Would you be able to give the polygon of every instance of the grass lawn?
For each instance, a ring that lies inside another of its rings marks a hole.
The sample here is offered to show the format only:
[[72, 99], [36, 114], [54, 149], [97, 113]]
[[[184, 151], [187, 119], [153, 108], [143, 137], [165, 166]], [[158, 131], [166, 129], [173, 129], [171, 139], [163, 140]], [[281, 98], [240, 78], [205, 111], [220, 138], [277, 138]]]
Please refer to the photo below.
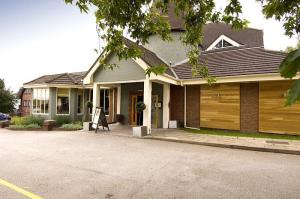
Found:
[[244, 133], [235, 131], [223, 130], [202, 129], [200, 129], [202, 130], [185, 128], [183, 130], [190, 133], [201, 134], [215, 135], [226, 136], [243, 137], [262, 138], [279, 139], [296, 140], [300, 140], [300, 136], [294, 135], [282, 135], [276, 134], [258, 133]]

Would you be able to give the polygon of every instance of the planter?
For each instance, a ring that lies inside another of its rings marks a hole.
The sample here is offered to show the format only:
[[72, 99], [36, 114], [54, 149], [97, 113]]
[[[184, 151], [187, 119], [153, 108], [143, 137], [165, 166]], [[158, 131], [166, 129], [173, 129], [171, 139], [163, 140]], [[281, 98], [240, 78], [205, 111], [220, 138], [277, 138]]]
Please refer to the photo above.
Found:
[[124, 123], [124, 118], [125, 120], [124, 115], [121, 114], [117, 114], [116, 117], [116, 121], [123, 125]]
[[145, 126], [139, 126], [135, 127], [132, 127], [133, 135], [135, 137], [142, 137], [147, 135], [147, 127]]
[[170, 121], [169, 122], [169, 127], [170, 129], [174, 129], [178, 128], [177, 123], [177, 121], [176, 120], [172, 120]]
[[66, 132], [76, 131], [83, 130], [80, 128], [81, 129], [73, 128], [75, 129], [71, 128], [62, 128], [58, 127], [60, 128], [53, 128], [53, 131], [68, 131]]
[[10, 121], [6, 120], [4, 121], [0, 121], [0, 128], [2, 128], [9, 127]]
[[42, 128], [19, 128], [7, 127], [6, 129], [14, 131], [46, 131]]
[[93, 130], [92, 126], [92, 122], [83, 122], [83, 130], [86, 131], [92, 131]]

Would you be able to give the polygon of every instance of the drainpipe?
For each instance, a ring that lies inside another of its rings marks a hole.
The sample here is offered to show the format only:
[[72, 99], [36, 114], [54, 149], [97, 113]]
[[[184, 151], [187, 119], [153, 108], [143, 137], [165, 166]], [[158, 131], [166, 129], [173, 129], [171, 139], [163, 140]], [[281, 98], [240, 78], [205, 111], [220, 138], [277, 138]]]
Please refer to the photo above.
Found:
[[184, 86], [184, 127], [186, 127], [186, 86]]

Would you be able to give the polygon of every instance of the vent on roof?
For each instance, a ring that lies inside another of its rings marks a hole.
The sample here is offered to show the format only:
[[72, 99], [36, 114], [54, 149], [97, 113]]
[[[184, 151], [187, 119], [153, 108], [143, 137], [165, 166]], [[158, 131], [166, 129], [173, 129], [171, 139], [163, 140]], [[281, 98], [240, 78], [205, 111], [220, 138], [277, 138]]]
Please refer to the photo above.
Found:
[[241, 45], [228, 37], [224, 35], [219, 36], [207, 49], [208, 50], [210, 50], [224, 48], [236, 46], [240, 46]]

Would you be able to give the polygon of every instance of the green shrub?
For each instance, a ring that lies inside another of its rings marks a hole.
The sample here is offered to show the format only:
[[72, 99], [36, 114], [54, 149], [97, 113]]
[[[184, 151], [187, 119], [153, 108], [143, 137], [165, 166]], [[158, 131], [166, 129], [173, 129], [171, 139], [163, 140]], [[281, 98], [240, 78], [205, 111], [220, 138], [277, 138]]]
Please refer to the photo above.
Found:
[[33, 124], [35, 124], [39, 126], [42, 126], [45, 119], [39, 116], [27, 116], [23, 118], [23, 120], [22, 124], [27, 126]]
[[9, 129], [10, 128], [15, 129], [35, 129], [40, 128], [42, 127], [37, 124], [30, 124], [28, 125], [10, 125]]
[[11, 119], [11, 124], [14, 125], [22, 125], [23, 123], [23, 117], [15, 116], [14, 115]]
[[71, 122], [70, 116], [66, 116], [60, 115], [61, 116], [57, 116], [55, 117], [56, 123], [56, 125], [59, 127], [65, 124], [70, 124]]
[[82, 124], [78, 122], [76, 123], [64, 124], [60, 127], [63, 129], [82, 129]]
[[12, 125], [25, 126], [33, 124], [38, 124], [36, 125], [42, 126], [44, 121], [44, 119], [42, 117], [38, 116], [27, 116], [23, 117], [15, 116], [13, 118], [12, 116], [11, 123]]

